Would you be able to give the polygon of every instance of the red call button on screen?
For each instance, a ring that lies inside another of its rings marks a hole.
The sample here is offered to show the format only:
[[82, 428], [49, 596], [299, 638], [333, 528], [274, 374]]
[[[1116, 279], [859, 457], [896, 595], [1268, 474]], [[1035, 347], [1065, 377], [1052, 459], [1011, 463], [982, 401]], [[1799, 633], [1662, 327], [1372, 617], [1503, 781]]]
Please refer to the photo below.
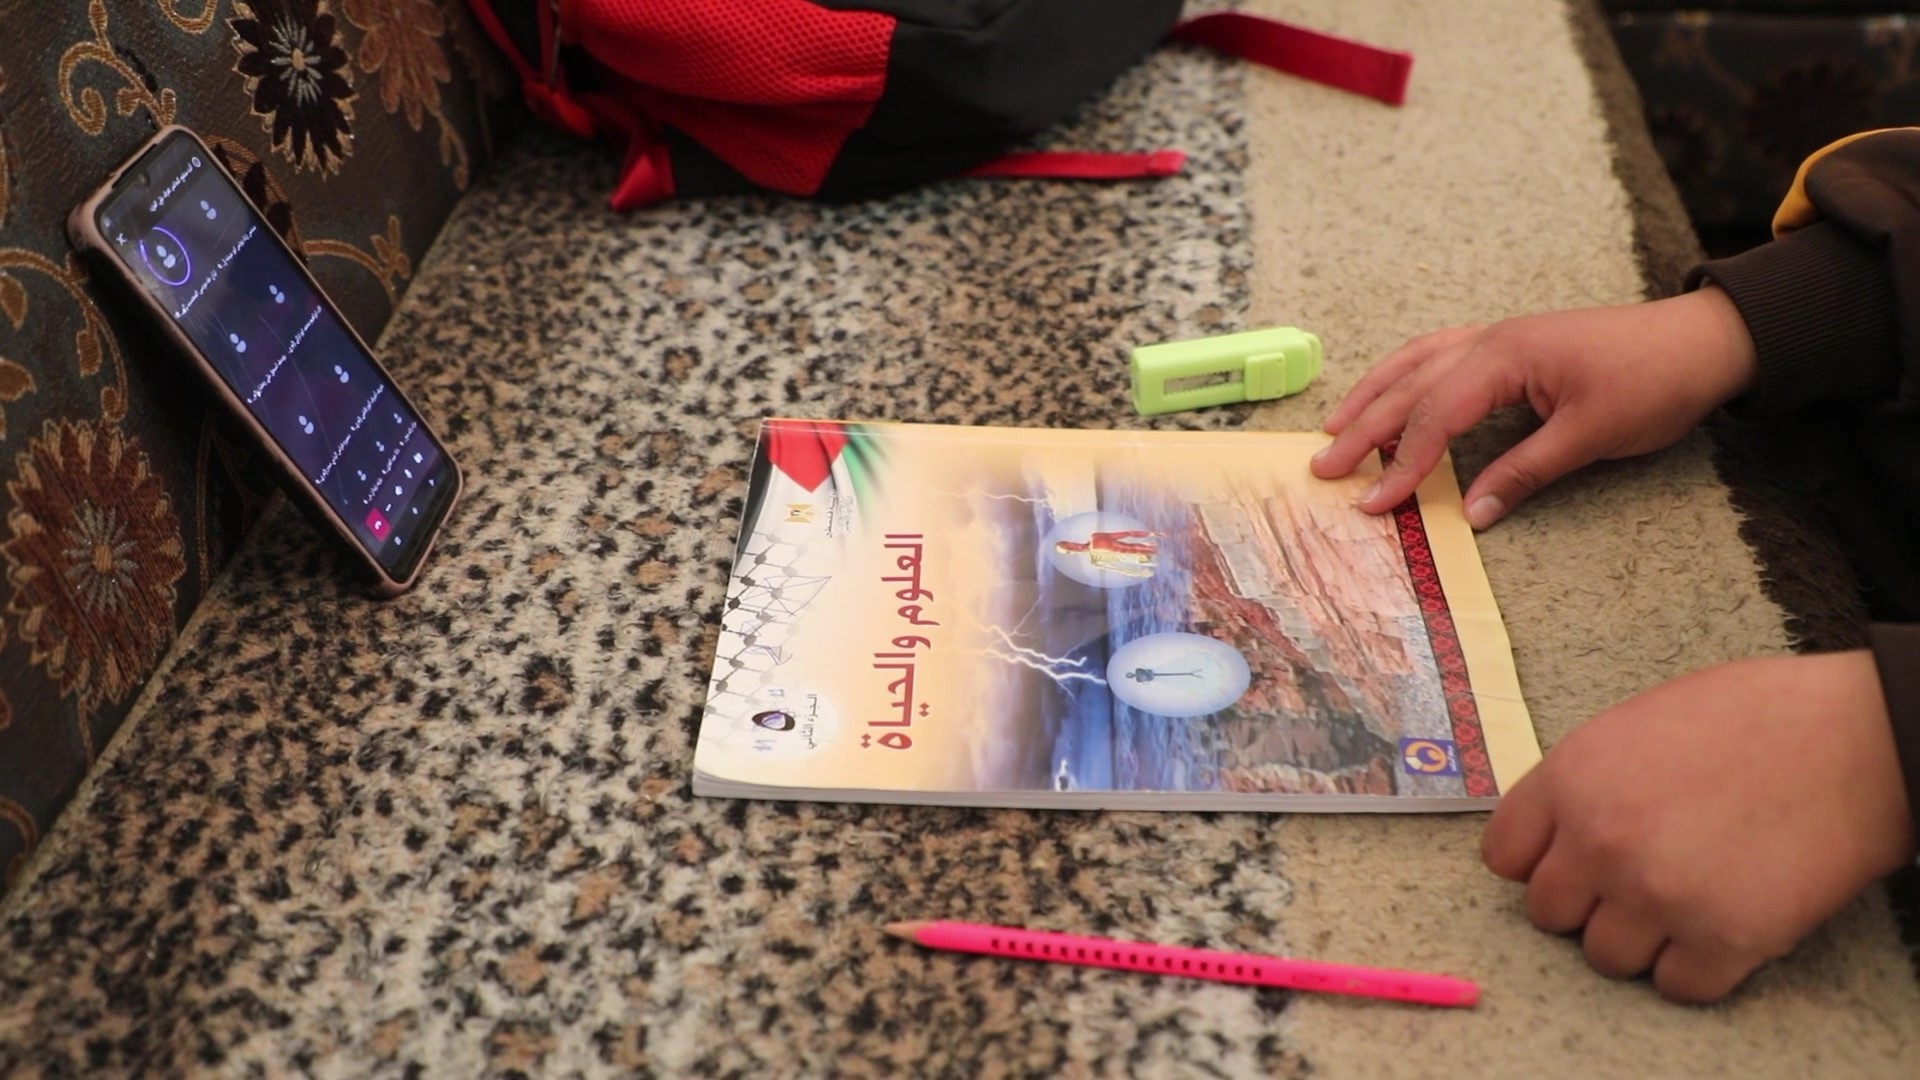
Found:
[[376, 540], [385, 540], [390, 532], [391, 524], [379, 509], [375, 508], [369, 512], [365, 520], [366, 525]]

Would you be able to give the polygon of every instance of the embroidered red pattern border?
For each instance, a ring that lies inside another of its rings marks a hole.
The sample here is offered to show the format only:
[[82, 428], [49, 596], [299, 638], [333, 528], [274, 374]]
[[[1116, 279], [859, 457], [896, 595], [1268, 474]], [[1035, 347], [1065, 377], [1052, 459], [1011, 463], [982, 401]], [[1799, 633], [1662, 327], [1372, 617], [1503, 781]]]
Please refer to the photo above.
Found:
[[1416, 497], [1409, 497], [1392, 512], [1441, 681], [1466, 794], [1472, 797], [1491, 797], [1499, 794], [1484, 741], [1478, 712], [1457, 630], [1451, 615]]

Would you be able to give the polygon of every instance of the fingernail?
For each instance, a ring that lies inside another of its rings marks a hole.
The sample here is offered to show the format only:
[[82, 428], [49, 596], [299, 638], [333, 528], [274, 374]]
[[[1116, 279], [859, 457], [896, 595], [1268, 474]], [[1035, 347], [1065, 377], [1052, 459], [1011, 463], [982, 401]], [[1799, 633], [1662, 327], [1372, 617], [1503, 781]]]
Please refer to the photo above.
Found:
[[1356, 502], [1362, 505], [1369, 503], [1381, 492], [1382, 483], [1376, 482], [1363, 493]]
[[1493, 496], [1482, 496], [1469, 507], [1467, 513], [1468, 524], [1476, 529], [1485, 529], [1497, 521], [1503, 514], [1506, 508], [1501, 500]]
[[1323, 463], [1331, 449], [1331, 445], [1323, 448], [1312, 456], [1311, 460], [1315, 463]]

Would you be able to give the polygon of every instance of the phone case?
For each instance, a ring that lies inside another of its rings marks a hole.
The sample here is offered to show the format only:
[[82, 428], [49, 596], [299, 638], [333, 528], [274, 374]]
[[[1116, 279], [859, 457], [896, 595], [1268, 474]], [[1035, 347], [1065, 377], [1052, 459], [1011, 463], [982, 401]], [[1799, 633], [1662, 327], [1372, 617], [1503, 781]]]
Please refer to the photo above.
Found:
[[[412, 588], [464, 492], [464, 475], [443, 441], [426, 424], [426, 414], [418, 409], [358, 332], [345, 318], [296, 254], [291, 261], [327, 309], [359, 347], [445, 453], [453, 487], [404, 580], [396, 578], [358, 542], [349, 525], [331, 507], [200, 350], [159, 303], [116, 258], [110, 244], [96, 223], [99, 208], [133, 167], [164, 140], [180, 133], [191, 139], [228, 185], [264, 219], [264, 212], [246, 196], [244, 188], [197, 135], [180, 125], [165, 127], [144, 143], [68, 216], [67, 228], [72, 243], [93, 268], [111, 274], [123, 291], [144, 307], [146, 317], [158, 324], [175, 347], [188, 357], [204, 382], [248, 430], [256, 447], [269, 455], [279, 473], [283, 488], [309, 518], [331, 530], [334, 539], [374, 578], [373, 593], [389, 598]], [[286, 247], [284, 241], [270, 229], [265, 230], [273, 243]]]

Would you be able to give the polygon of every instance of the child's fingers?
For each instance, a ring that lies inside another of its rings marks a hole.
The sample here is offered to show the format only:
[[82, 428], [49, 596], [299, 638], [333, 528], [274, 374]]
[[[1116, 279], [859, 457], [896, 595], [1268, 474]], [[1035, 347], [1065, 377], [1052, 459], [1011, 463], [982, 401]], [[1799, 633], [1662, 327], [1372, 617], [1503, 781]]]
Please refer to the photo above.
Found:
[[1403, 345], [1380, 361], [1357, 381], [1323, 423], [1323, 431], [1336, 436], [1384, 392], [1419, 367], [1434, 351], [1423, 347], [1423, 338]]
[[1321, 479], [1333, 479], [1349, 475], [1372, 453], [1400, 436], [1408, 423], [1409, 417], [1435, 387], [1457, 368], [1457, 355], [1461, 350], [1433, 357], [1385, 389], [1342, 429], [1329, 446], [1314, 456], [1310, 470]]
[[1653, 982], [1662, 996], [1675, 1002], [1701, 1004], [1717, 1001], [1729, 995], [1760, 963], [1760, 959], [1719, 951], [1709, 951], [1675, 940], [1661, 951], [1653, 969]]
[[1467, 520], [1474, 529], [1488, 528], [1521, 502], [1561, 476], [1595, 460], [1599, 455], [1583, 443], [1575, 424], [1557, 416], [1486, 467], [1469, 487], [1464, 499]]
[[1618, 903], [1603, 900], [1586, 921], [1582, 944], [1587, 961], [1597, 972], [1612, 978], [1623, 979], [1635, 977], [1651, 969], [1668, 939], [1664, 927], [1642, 913]]
[[1370, 513], [1385, 513], [1409, 497], [1438, 464], [1453, 438], [1467, 431], [1500, 404], [1500, 375], [1495, 371], [1463, 364], [1453, 367], [1450, 374], [1432, 384], [1408, 412], [1392, 462], [1388, 463], [1379, 483], [1360, 500], [1360, 509]]
[[1416, 374], [1391, 386], [1345, 426], [1328, 446], [1314, 456], [1310, 467], [1313, 474], [1323, 479], [1334, 479], [1350, 475], [1366, 457], [1401, 434], [1408, 416], [1425, 384]]
[[1588, 921], [1599, 903], [1598, 893], [1588, 866], [1566, 843], [1550, 846], [1529, 877], [1525, 897], [1525, 909], [1534, 926], [1551, 933], [1569, 933], [1581, 929]]
[[1546, 783], [1540, 772], [1542, 765], [1503, 795], [1484, 831], [1481, 844], [1483, 863], [1496, 875], [1511, 881], [1526, 881], [1547, 851], [1556, 829]]
[[1336, 436], [1384, 392], [1437, 354], [1477, 333], [1479, 325], [1446, 329], [1409, 340], [1382, 359], [1357, 382], [1324, 422], [1323, 431]]

